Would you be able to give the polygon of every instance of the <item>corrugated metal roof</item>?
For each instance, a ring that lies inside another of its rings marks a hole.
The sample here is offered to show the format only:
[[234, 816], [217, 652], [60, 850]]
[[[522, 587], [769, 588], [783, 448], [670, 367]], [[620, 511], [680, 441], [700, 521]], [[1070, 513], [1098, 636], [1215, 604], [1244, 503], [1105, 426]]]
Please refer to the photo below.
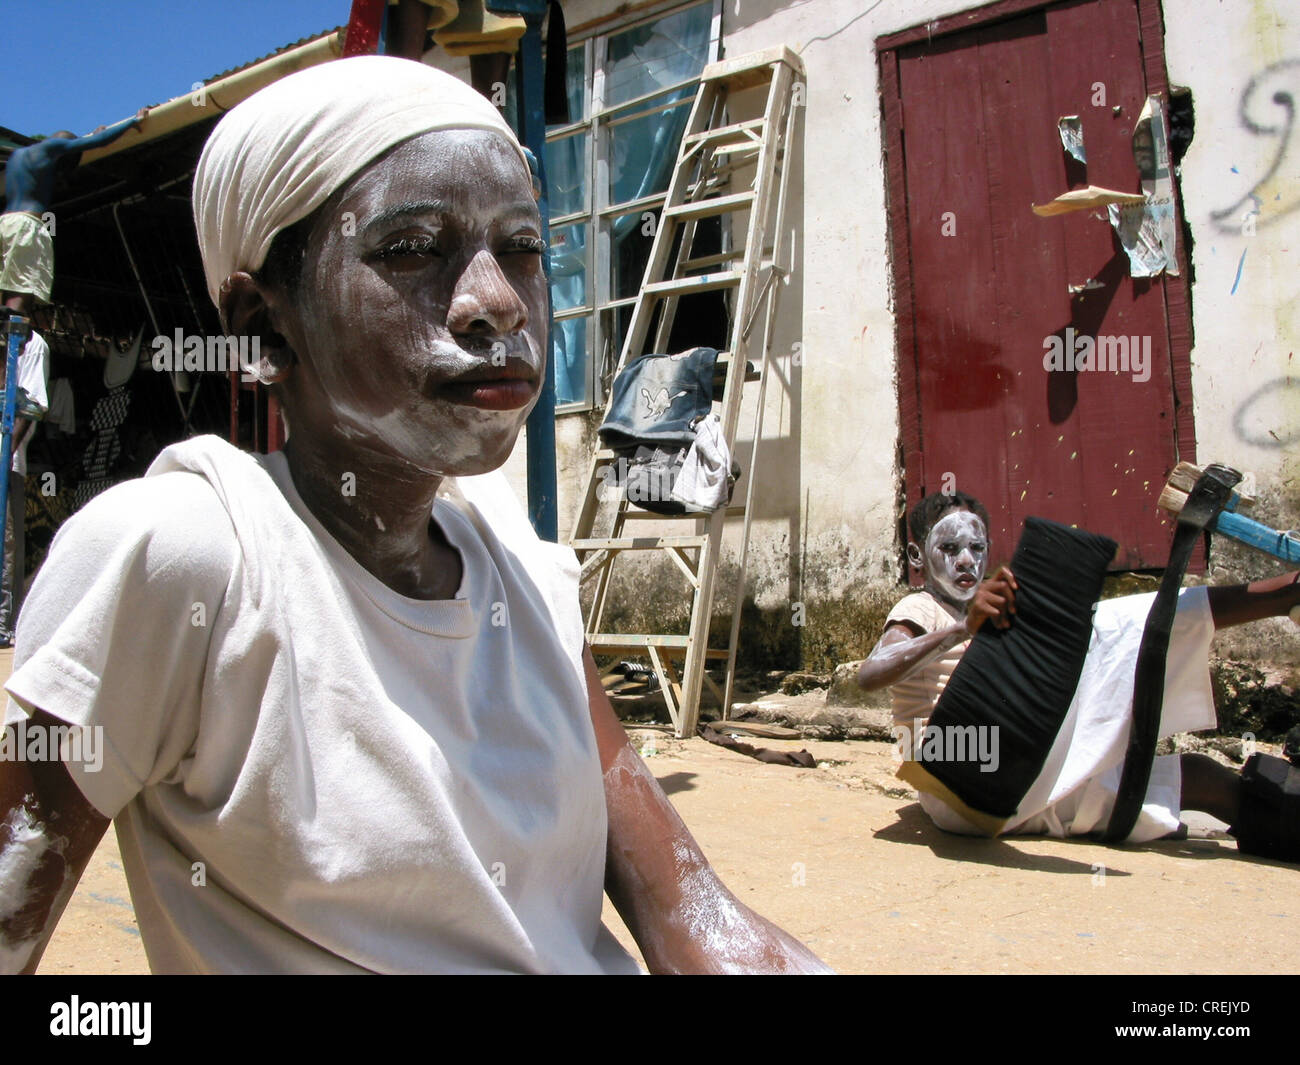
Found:
[[344, 26], [335, 26], [284, 45], [265, 55], [230, 69], [223, 71], [208, 78], [204, 79], [204, 84], [210, 84], [220, 79], [250, 68], [289, 50], [336, 33], [345, 28]]

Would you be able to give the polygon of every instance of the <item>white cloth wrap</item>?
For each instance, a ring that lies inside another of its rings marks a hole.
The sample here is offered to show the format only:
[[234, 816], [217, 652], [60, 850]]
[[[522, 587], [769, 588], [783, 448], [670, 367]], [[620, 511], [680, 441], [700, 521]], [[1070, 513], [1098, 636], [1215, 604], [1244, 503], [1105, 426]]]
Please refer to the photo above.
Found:
[[218, 306], [220, 286], [234, 271], [260, 269], [277, 232], [309, 216], [361, 169], [393, 146], [427, 132], [451, 129], [482, 129], [500, 134], [518, 153], [525, 168], [528, 163], [512, 131], [495, 107], [469, 85], [446, 73], [411, 60], [382, 56], [359, 56], [329, 62], [291, 74], [253, 95], [224, 116], [208, 139], [196, 169], [193, 188], [193, 210], [209, 295]]
[[[1021, 801], [1018, 812], [1004, 827], [1001, 834], [1047, 835], [1057, 837], [1088, 834], [1106, 827], [1115, 801], [1127, 749], [1137, 657], [1154, 593], [1104, 600], [1096, 605], [1089, 648], [1074, 697], [1039, 776]], [[1217, 722], [1207, 663], [1215, 627], [1206, 587], [1182, 588], [1168, 649], [1159, 738], [1216, 727]], [[1181, 770], [1178, 755], [1156, 757], [1140, 816], [1127, 842], [1147, 843], [1179, 829], [1181, 809]], [[920, 803], [941, 829], [962, 834], [982, 834], [938, 799], [922, 794]]]

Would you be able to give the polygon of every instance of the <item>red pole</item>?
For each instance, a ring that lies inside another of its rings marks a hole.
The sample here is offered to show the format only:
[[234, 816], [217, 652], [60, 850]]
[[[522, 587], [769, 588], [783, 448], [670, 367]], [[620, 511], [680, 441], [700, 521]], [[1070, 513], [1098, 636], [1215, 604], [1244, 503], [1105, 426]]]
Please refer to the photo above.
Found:
[[342, 55], [346, 57], [373, 54], [377, 53], [388, 0], [352, 0], [351, 10], [347, 27]]

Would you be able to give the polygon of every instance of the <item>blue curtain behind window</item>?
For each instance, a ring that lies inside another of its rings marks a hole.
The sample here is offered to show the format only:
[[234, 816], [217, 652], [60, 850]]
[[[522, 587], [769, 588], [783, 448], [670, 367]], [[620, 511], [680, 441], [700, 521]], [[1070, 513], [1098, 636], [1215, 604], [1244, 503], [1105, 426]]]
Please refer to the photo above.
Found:
[[[704, 3], [612, 36], [606, 42], [605, 109], [699, 75], [708, 59], [712, 6]], [[610, 184], [603, 201], [614, 205], [665, 191], [670, 178], [678, 145], [688, 118], [693, 89], [682, 89], [647, 101], [646, 108], [680, 100], [682, 105], [602, 130], [607, 137]], [[586, 189], [588, 134], [580, 134], [548, 145], [546, 159], [552, 216], [590, 209], [590, 190]], [[550, 262], [555, 310], [590, 304], [586, 272], [588, 225], [578, 224], [553, 230]], [[556, 322], [552, 352], [557, 404], [586, 400], [588, 318]], [[618, 264], [626, 240], [641, 236], [642, 214], [638, 212], [614, 218], [611, 225], [611, 261]], [[586, 86], [581, 47], [572, 50], [567, 74], [572, 114], [589, 114], [591, 109], [580, 106]], [[643, 270], [648, 247], [638, 258], [637, 270]]]

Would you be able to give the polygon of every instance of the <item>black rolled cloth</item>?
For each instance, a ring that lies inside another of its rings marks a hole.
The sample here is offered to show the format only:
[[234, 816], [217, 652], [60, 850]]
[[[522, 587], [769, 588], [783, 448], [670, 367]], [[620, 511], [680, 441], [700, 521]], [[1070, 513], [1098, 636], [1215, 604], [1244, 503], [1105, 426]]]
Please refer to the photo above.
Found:
[[[1017, 812], [1019, 803], [1040, 773], [1071, 703], [1091, 639], [1093, 608], [1117, 545], [1112, 539], [1039, 518], [1029, 516], [1010, 565], [1017, 581], [1016, 612], [1007, 630], [986, 623], [972, 640], [953, 673], [922, 736], [913, 737], [914, 759], [905, 762], [897, 774], [915, 787], [935, 795], [992, 836]], [[976, 743], [973, 729], [990, 729], [990, 735]], [[996, 751], [996, 758], [976, 759], [972, 753]]]

